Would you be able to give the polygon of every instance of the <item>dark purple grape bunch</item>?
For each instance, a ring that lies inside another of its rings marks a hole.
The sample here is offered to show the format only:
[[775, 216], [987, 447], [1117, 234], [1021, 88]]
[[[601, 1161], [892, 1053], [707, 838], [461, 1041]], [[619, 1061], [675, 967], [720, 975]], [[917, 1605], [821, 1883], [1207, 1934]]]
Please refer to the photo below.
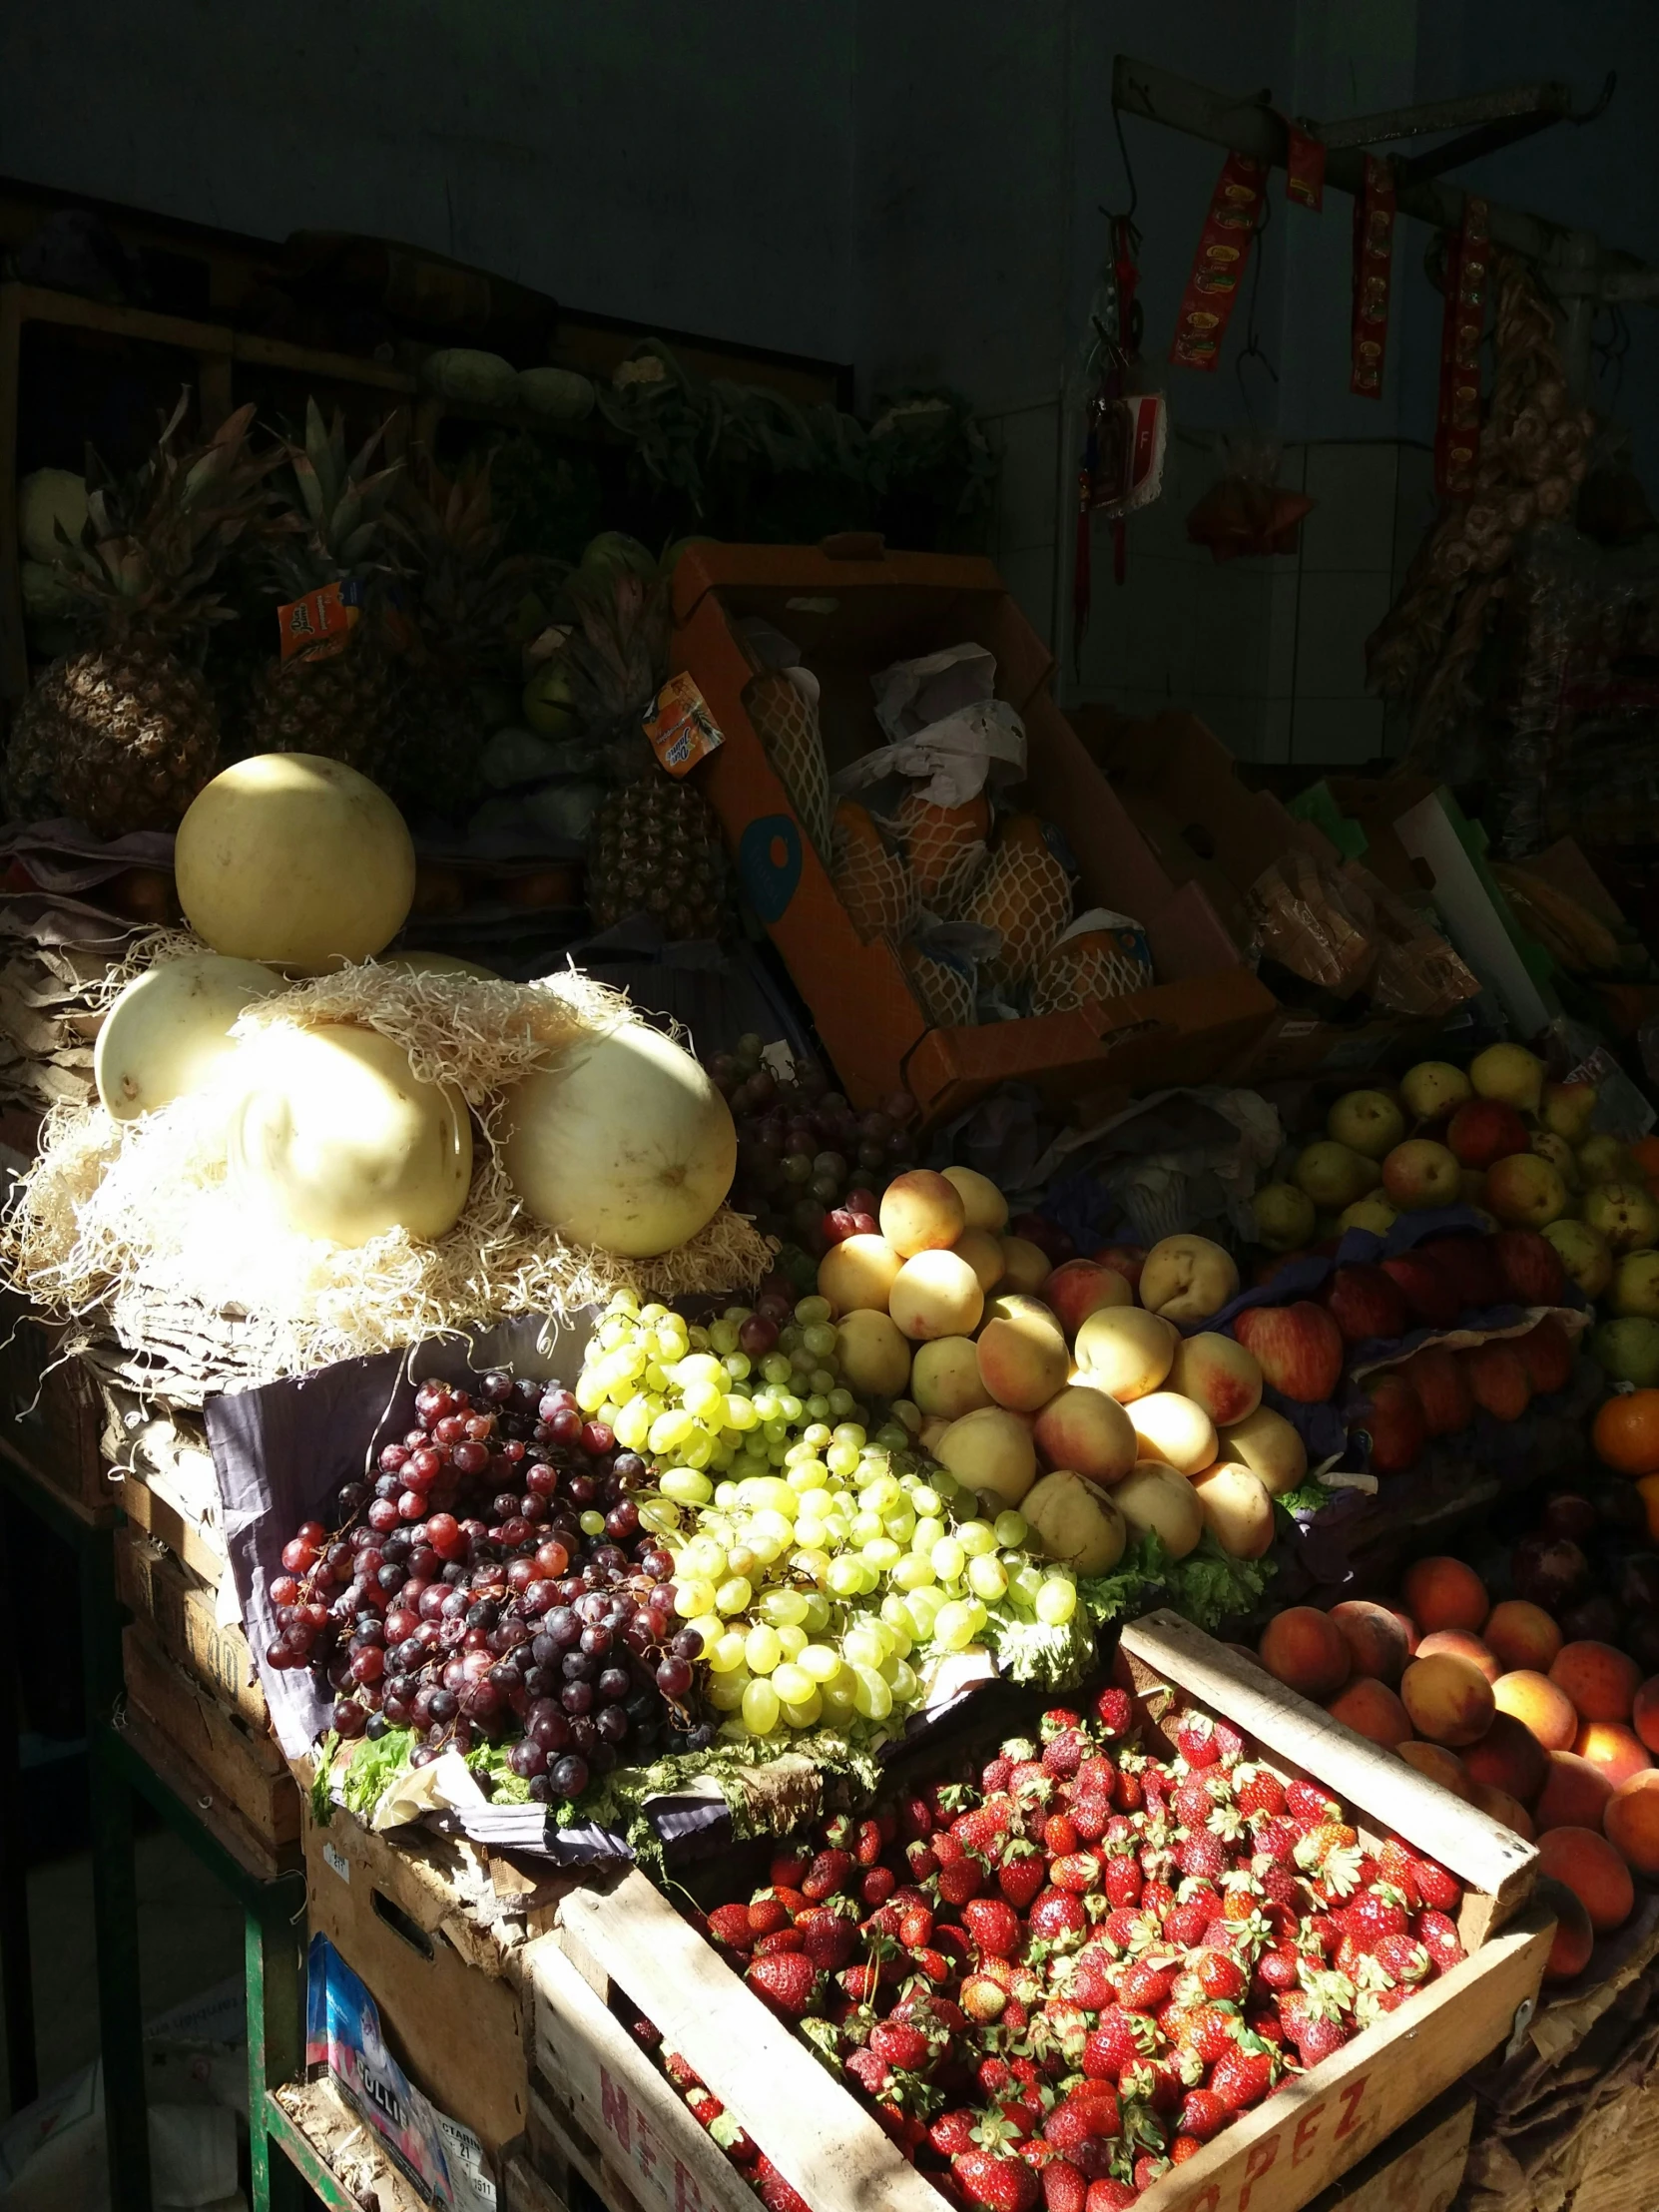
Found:
[[270, 1590], [277, 1627], [266, 1659], [275, 1669], [308, 1669], [320, 1694], [333, 1694], [332, 1725], [341, 1739], [378, 1738], [394, 1727], [414, 1730], [413, 1765], [486, 1743], [509, 1744], [508, 1762], [538, 1803], [574, 1799], [621, 1761], [707, 1746], [714, 1732], [687, 1705], [700, 1639], [674, 1616], [671, 1555], [641, 1527], [634, 1494], [648, 1479], [644, 1460], [618, 1447], [606, 1424], [585, 1419], [568, 1387], [490, 1372], [470, 1391], [430, 1379], [416, 1390], [414, 1428], [379, 1451], [371, 1479], [345, 1484], [335, 1499], [335, 1532], [307, 1520], [286, 1544]]
[[827, 1071], [815, 1059], [797, 1058], [792, 1081], [782, 1081], [762, 1059], [762, 1040], [754, 1034], [741, 1038], [735, 1053], [712, 1056], [707, 1072], [731, 1105], [740, 1141], [732, 1205], [753, 1216], [762, 1232], [799, 1245], [815, 1259], [846, 1236], [875, 1229], [880, 1194], [894, 1175], [914, 1164], [915, 1099], [897, 1092], [878, 1109], [860, 1113], [830, 1087]]

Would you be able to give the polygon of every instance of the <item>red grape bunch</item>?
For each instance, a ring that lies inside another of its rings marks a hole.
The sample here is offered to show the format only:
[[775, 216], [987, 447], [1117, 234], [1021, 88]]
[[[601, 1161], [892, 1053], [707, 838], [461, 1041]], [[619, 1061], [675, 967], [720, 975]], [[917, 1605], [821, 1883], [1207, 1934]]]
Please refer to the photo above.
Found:
[[625, 1757], [706, 1747], [713, 1735], [686, 1707], [701, 1639], [674, 1616], [671, 1555], [644, 1529], [631, 1492], [649, 1481], [644, 1460], [617, 1447], [609, 1426], [584, 1419], [571, 1389], [492, 1371], [468, 1390], [429, 1379], [417, 1386], [414, 1428], [379, 1451], [371, 1480], [347, 1482], [336, 1495], [334, 1533], [310, 1519], [285, 1544], [270, 1593], [278, 1629], [265, 1656], [275, 1669], [308, 1668], [319, 1691], [333, 1693], [332, 1726], [346, 1740], [407, 1728], [416, 1734], [410, 1763], [423, 1766], [445, 1749], [510, 1743], [509, 1764], [538, 1803], [573, 1799]]

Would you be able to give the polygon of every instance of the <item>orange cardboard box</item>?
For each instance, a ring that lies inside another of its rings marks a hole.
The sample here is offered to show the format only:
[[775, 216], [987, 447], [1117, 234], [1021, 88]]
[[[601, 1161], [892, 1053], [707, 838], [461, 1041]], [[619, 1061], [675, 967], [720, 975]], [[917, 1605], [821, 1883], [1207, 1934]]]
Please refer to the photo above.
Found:
[[[693, 544], [676, 566], [673, 668], [693, 674], [725, 741], [694, 773], [722, 822], [747, 896], [779, 947], [850, 1099], [866, 1107], [900, 1086], [912, 1090], [930, 1122], [948, 1117], [1007, 1079], [1029, 1079], [1056, 1098], [1210, 1078], [1238, 1057], [1274, 1016], [1274, 1000], [1247, 969], [1201, 883], [1171, 881], [1048, 693], [1051, 659], [989, 563], [975, 558], [881, 553], [877, 541], [859, 538], [819, 548]], [[755, 671], [731, 624], [759, 616], [793, 639], [821, 685], [820, 725], [830, 774], [884, 740], [874, 716], [870, 677], [893, 662], [973, 641], [995, 655], [997, 692], [1026, 722], [1029, 767], [1018, 802], [1060, 827], [1081, 868], [1079, 905], [1104, 905], [1134, 915], [1146, 932], [1158, 980], [1149, 989], [1044, 1018], [945, 1028], [929, 1026], [888, 943], [859, 940], [744, 707]]]

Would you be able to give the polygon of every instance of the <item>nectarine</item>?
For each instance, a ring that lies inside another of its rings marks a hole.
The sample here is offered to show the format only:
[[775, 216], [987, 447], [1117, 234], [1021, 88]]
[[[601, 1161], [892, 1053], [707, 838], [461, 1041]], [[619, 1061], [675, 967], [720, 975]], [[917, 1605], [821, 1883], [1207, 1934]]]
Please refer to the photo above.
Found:
[[1396, 1746], [1396, 1755], [1425, 1777], [1464, 1800], [1468, 1800], [1472, 1786], [1462, 1763], [1455, 1754], [1436, 1744], [1413, 1740]]
[[1482, 1673], [1467, 1660], [1449, 1655], [1413, 1659], [1402, 1675], [1399, 1695], [1417, 1733], [1431, 1742], [1457, 1748], [1477, 1742], [1490, 1725], [1494, 1712], [1492, 1688]]
[[1647, 1880], [1659, 1880], [1659, 1769], [1650, 1768], [1637, 1773], [1619, 1787], [1603, 1809], [1602, 1824], [1604, 1834], [1628, 1865]]
[[1580, 1900], [1597, 1935], [1611, 1932], [1622, 1926], [1634, 1908], [1634, 1888], [1629, 1868], [1605, 1836], [1585, 1827], [1562, 1827], [1538, 1837], [1539, 1872], [1560, 1881]]
[[942, 1175], [920, 1167], [895, 1176], [882, 1195], [879, 1210], [880, 1234], [902, 1260], [924, 1250], [950, 1248], [968, 1225], [961, 1196]]
[[1574, 1753], [1603, 1774], [1615, 1791], [1634, 1775], [1648, 1770], [1653, 1763], [1646, 1749], [1630, 1729], [1617, 1722], [1592, 1722], [1582, 1724], [1573, 1747]]
[[1453, 1629], [1434, 1630], [1421, 1638], [1417, 1647], [1416, 1657], [1425, 1658], [1445, 1653], [1465, 1660], [1482, 1673], [1488, 1683], [1494, 1682], [1503, 1670], [1493, 1653], [1480, 1638], [1466, 1631]]
[[1525, 1807], [1503, 1790], [1485, 1784], [1473, 1783], [1470, 1790], [1470, 1802], [1479, 1810], [1528, 1842], [1533, 1841], [1535, 1833], [1533, 1822]]
[[1485, 1587], [1473, 1570], [1459, 1559], [1439, 1554], [1419, 1559], [1406, 1571], [1401, 1583], [1401, 1602], [1424, 1635], [1439, 1630], [1479, 1631], [1488, 1615], [1489, 1600]]
[[1649, 1752], [1659, 1751], [1659, 1675], [1642, 1683], [1635, 1696], [1632, 1712], [1632, 1727]]
[[1348, 1643], [1354, 1674], [1391, 1684], [1396, 1683], [1409, 1655], [1408, 1640], [1399, 1618], [1385, 1607], [1366, 1600], [1346, 1600], [1330, 1608], [1330, 1616]]
[[1554, 1619], [1541, 1607], [1520, 1599], [1507, 1599], [1494, 1606], [1482, 1628], [1483, 1639], [1506, 1671], [1520, 1669], [1547, 1673], [1561, 1647], [1564, 1638]]
[[1534, 1887], [1533, 1901], [1555, 1915], [1556, 1930], [1543, 1977], [1546, 1982], [1558, 1982], [1576, 1978], [1589, 1962], [1594, 1942], [1594, 1931], [1581, 1900], [1556, 1878], [1541, 1878]]
[[1540, 1833], [1562, 1827], [1600, 1828], [1602, 1809], [1612, 1794], [1612, 1785], [1600, 1771], [1573, 1752], [1553, 1751], [1547, 1754], [1548, 1769], [1542, 1790], [1538, 1793], [1532, 1808], [1536, 1825]]
[[1632, 1659], [1609, 1644], [1589, 1640], [1564, 1644], [1549, 1671], [1549, 1679], [1570, 1699], [1580, 1718], [1586, 1721], [1629, 1721], [1641, 1679], [1640, 1670]]
[[1368, 1676], [1358, 1676], [1326, 1704], [1326, 1711], [1357, 1733], [1386, 1748], [1395, 1748], [1412, 1738], [1412, 1722], [1398, 1696], [1382, 1682]]
[[1578, 1731], [1578, 1717], [1569, 1697], [1546, 1675], [1526, 1668], [1505, 1673], [1491, 1687], [1496, 1710], [1509, 1714], [1525, 1726], [1545, 1751], [1569, 1751]]
[[1527, 1728], [1510, 1714], [1497, 1710], [1483, 1739], [1467, 1748], [1464, 1762], [1472, 1780], [1505, 1793], [1529, 1805], [1544, 1784], [1548, 1770], [1547, 1755]]
[[1294, 1606], [1276, 1615], [1264, 1630], [1259, 1647], [1260, 1664], [1290, 1688], [1316, 1700], [1331, 1696], [1343, 1685], [1350, 1671], [1349, 1646], [1330, 1616], [1308, 1606]]

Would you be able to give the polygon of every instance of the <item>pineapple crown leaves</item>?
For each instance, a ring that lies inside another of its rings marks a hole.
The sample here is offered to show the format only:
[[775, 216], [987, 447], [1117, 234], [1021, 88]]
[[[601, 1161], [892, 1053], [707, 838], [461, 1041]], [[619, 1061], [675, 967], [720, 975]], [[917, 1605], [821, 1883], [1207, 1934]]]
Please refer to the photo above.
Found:
[[285, 508], [281, 531], [271, 543], [274, 586], [296, 596], [324, 584], [373, 573], [388, 573], [399, 565], [391, 553], [396, 524], [388, 509], [404, 473], [400, 460], [376, 469], [372, 465], [389, 425], [382, 423], [353, 455], [348, 456], [343, 421], [338, 410], [327, 425], [315, 400], [308, 398], [304, 441], [283, 443], [277, 458], [287, 462], [287, 480], [281, 487]]
[[209, 588], [224, 557], [241, 537], [271, 528], [271, 499], [267, 478], [280, 460], [280, 453], [255, 454], [248, 443], [254, 406], [240, 408], [201, 443], [181, 450], [177, 437], [189, 401], [184, 391], [151, 453], [131, 476], [118, 480], [91, 447], [87, 454], [88, 519], [78, 543], [64, 535], [64, 579], [112, 631], [138, 630], [169, 637], [226, 619], [231, 612]]
[[415, 659], [461, 681], [473, 670], [501, 657], [538, 565], [523, 555], [502, 556], [506, 528], [492, 511], [491, 459], [449, 477], [425, 454], [396, 487], [396, 526], [407, 545], [417, 581]]

